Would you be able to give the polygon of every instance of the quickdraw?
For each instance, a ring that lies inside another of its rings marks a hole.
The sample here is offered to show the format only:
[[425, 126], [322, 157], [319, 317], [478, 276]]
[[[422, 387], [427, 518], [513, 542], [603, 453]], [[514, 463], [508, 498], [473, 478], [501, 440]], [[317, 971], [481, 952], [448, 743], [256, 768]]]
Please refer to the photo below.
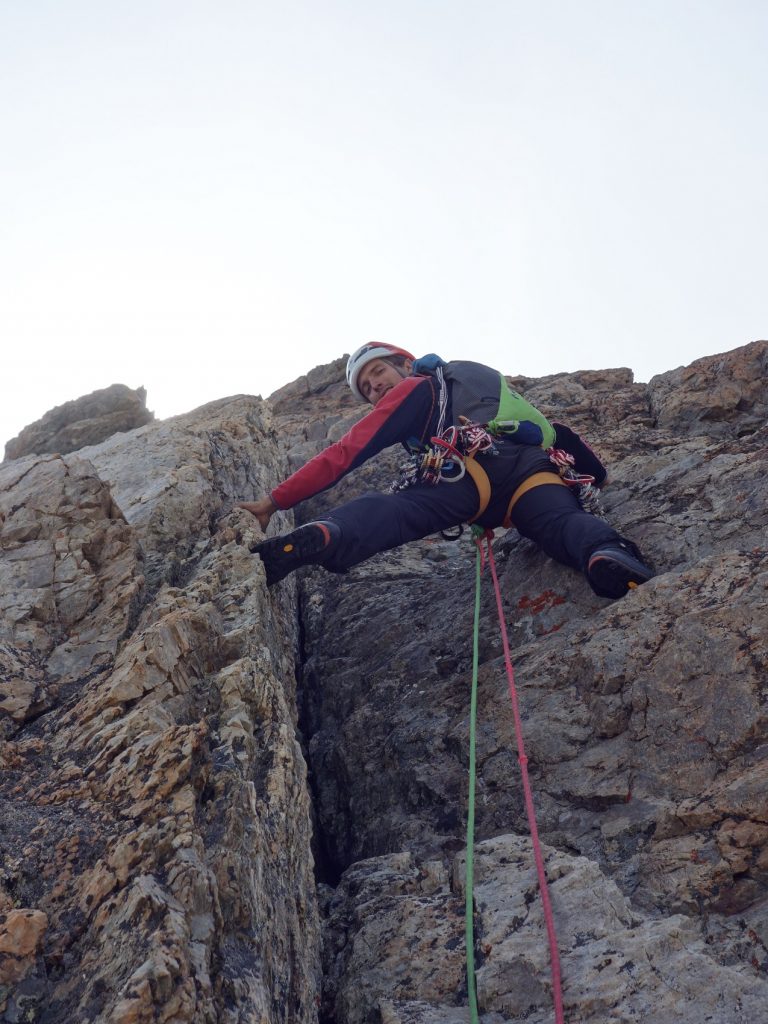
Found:
[[450, 428], [460, 440], [460, 445], [464, 455], [469, 456], [479, 453], [497, 451], [491, 433], [486, 425], [469, 421], [466, 417], [459, 416], [459, 426]]
[[559, 475], [567, 486], [572, 487], [581, 506], [585, 511], [602, 518], [606, 515], [600, 499], [600, 491], [595, 485], [595, 478], [590, 475], [577, 473], [574, 468], [575, 462], [573, 455], [561, 449], [551, 448], [546, 451], [550, 460], [557, 468]]
[[453, 483], [463, 478], [466, 471], [466, 460], [480, 453], [495, 454], [497, 450], [491, 436], [483, 425], [462, 419], [459, 425], [452, 426], [430, 439], [430, 446], [424, 451], [415, 453], [400, 467], [399, 476], [389, 487], [392, 492], [403, 490], [418, 482], [436, 485], [442, 482]]

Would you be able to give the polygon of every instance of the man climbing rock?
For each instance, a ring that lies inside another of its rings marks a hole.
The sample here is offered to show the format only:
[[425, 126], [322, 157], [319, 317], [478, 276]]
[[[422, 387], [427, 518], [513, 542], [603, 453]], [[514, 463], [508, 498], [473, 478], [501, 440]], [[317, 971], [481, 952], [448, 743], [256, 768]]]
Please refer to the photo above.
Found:
[[592, 479], [600, 487], [607, 473], [594, 452], [572, 431], [560, 424], [552, 424], [521, 396], [509, 389], [501, 373], [474, 362], [445, 363], [435, 355], [416, 360], [409, 351], [374, 341], [359, 348], [348, 360], [346, 375], [353, 394], [374, 406], [342, 439], [325, 449], [261, 500], [238, 505], [255, 515], [265, 532], [273, 512], [288, 509], [337, 483], [344, 475], [384, 449], [400, 442], [411, 455], [391, 493], [369, 493], [335, 508], [322, 519], [254, 546], [265, 564], [268, 586], [302, 565], [313, 563], [339, 573], [379, 552], [470, 522], [486, 528], [513, 526], [559, 562], [583, 572], [594, 592], [603, 597], [618, 598], [653, 575], [635, 546], [597, 516], [585, 510], [571, 487], [566, 484], [551, 455], [581, 480]]

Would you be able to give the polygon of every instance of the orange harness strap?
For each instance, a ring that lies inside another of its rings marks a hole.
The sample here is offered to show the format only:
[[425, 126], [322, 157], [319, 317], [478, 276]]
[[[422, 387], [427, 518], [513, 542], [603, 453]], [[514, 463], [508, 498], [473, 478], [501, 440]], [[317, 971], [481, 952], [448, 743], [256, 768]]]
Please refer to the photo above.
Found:
[[539, 486], [550, 485], [557, 485], [568, 486], [557, 474], [550, 472], [539, 472], [525, 479], [514, 492], [510, 500], [503, 522], [503, 527], [508, 529], [514, 525], [512, 521], [512, 510], [521, 497], [529, 491]]
[[473, 480], [478, 490], [479, 502], [479, 506], [476, 514], [468, 521], [471, 525], [485, 511], [490, 501], [491, 495], [491, 488], [490, 481], [486, 472], [471, 454], [464, 459], [464, 463], [466, 470]]

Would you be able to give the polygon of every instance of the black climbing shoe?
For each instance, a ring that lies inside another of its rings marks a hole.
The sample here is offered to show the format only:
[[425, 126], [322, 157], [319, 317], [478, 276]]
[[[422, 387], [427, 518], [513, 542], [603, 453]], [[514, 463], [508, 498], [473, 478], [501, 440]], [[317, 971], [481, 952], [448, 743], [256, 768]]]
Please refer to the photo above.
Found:
[[586, 572], [587, 578], [594, 592], [600, 596], [614, 599], [622, 597], [630, 590], [635, 588], [653, 577], [653, 571], [631, 552], [620, 546], [607, 545], [596, 550], [590, 556]]
[[290, 533], [270, 539], [254, 546], [251, 551], [261, 557], [265, 567], [267, 583], [270, 587], [281, 580], [292, 571], [303, 565], [323, 562], [335, 547], [340, 537], [339, 527], [333, 522], [313, 522], [300, 527]]

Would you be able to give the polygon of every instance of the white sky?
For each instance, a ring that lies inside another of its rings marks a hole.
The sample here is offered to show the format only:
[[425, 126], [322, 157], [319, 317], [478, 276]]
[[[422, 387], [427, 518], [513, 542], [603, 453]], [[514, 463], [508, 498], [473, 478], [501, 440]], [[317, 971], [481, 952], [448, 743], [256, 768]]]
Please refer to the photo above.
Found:
[[530, 374], [629, 365], [640, 379], [768, 335], [765, 246], [768, 235], [768, 4], [763, 0], [394, 0], [375, 4], [361, 0], [123, 0], [0, 0], [0, 368], [0, 445], [53, 406], [114, 382], [147, 386], [149, 407], [164, 417], [234, 393], [267, 393], [373, 337], [442, 356], [478, 358], [506, 372]]

